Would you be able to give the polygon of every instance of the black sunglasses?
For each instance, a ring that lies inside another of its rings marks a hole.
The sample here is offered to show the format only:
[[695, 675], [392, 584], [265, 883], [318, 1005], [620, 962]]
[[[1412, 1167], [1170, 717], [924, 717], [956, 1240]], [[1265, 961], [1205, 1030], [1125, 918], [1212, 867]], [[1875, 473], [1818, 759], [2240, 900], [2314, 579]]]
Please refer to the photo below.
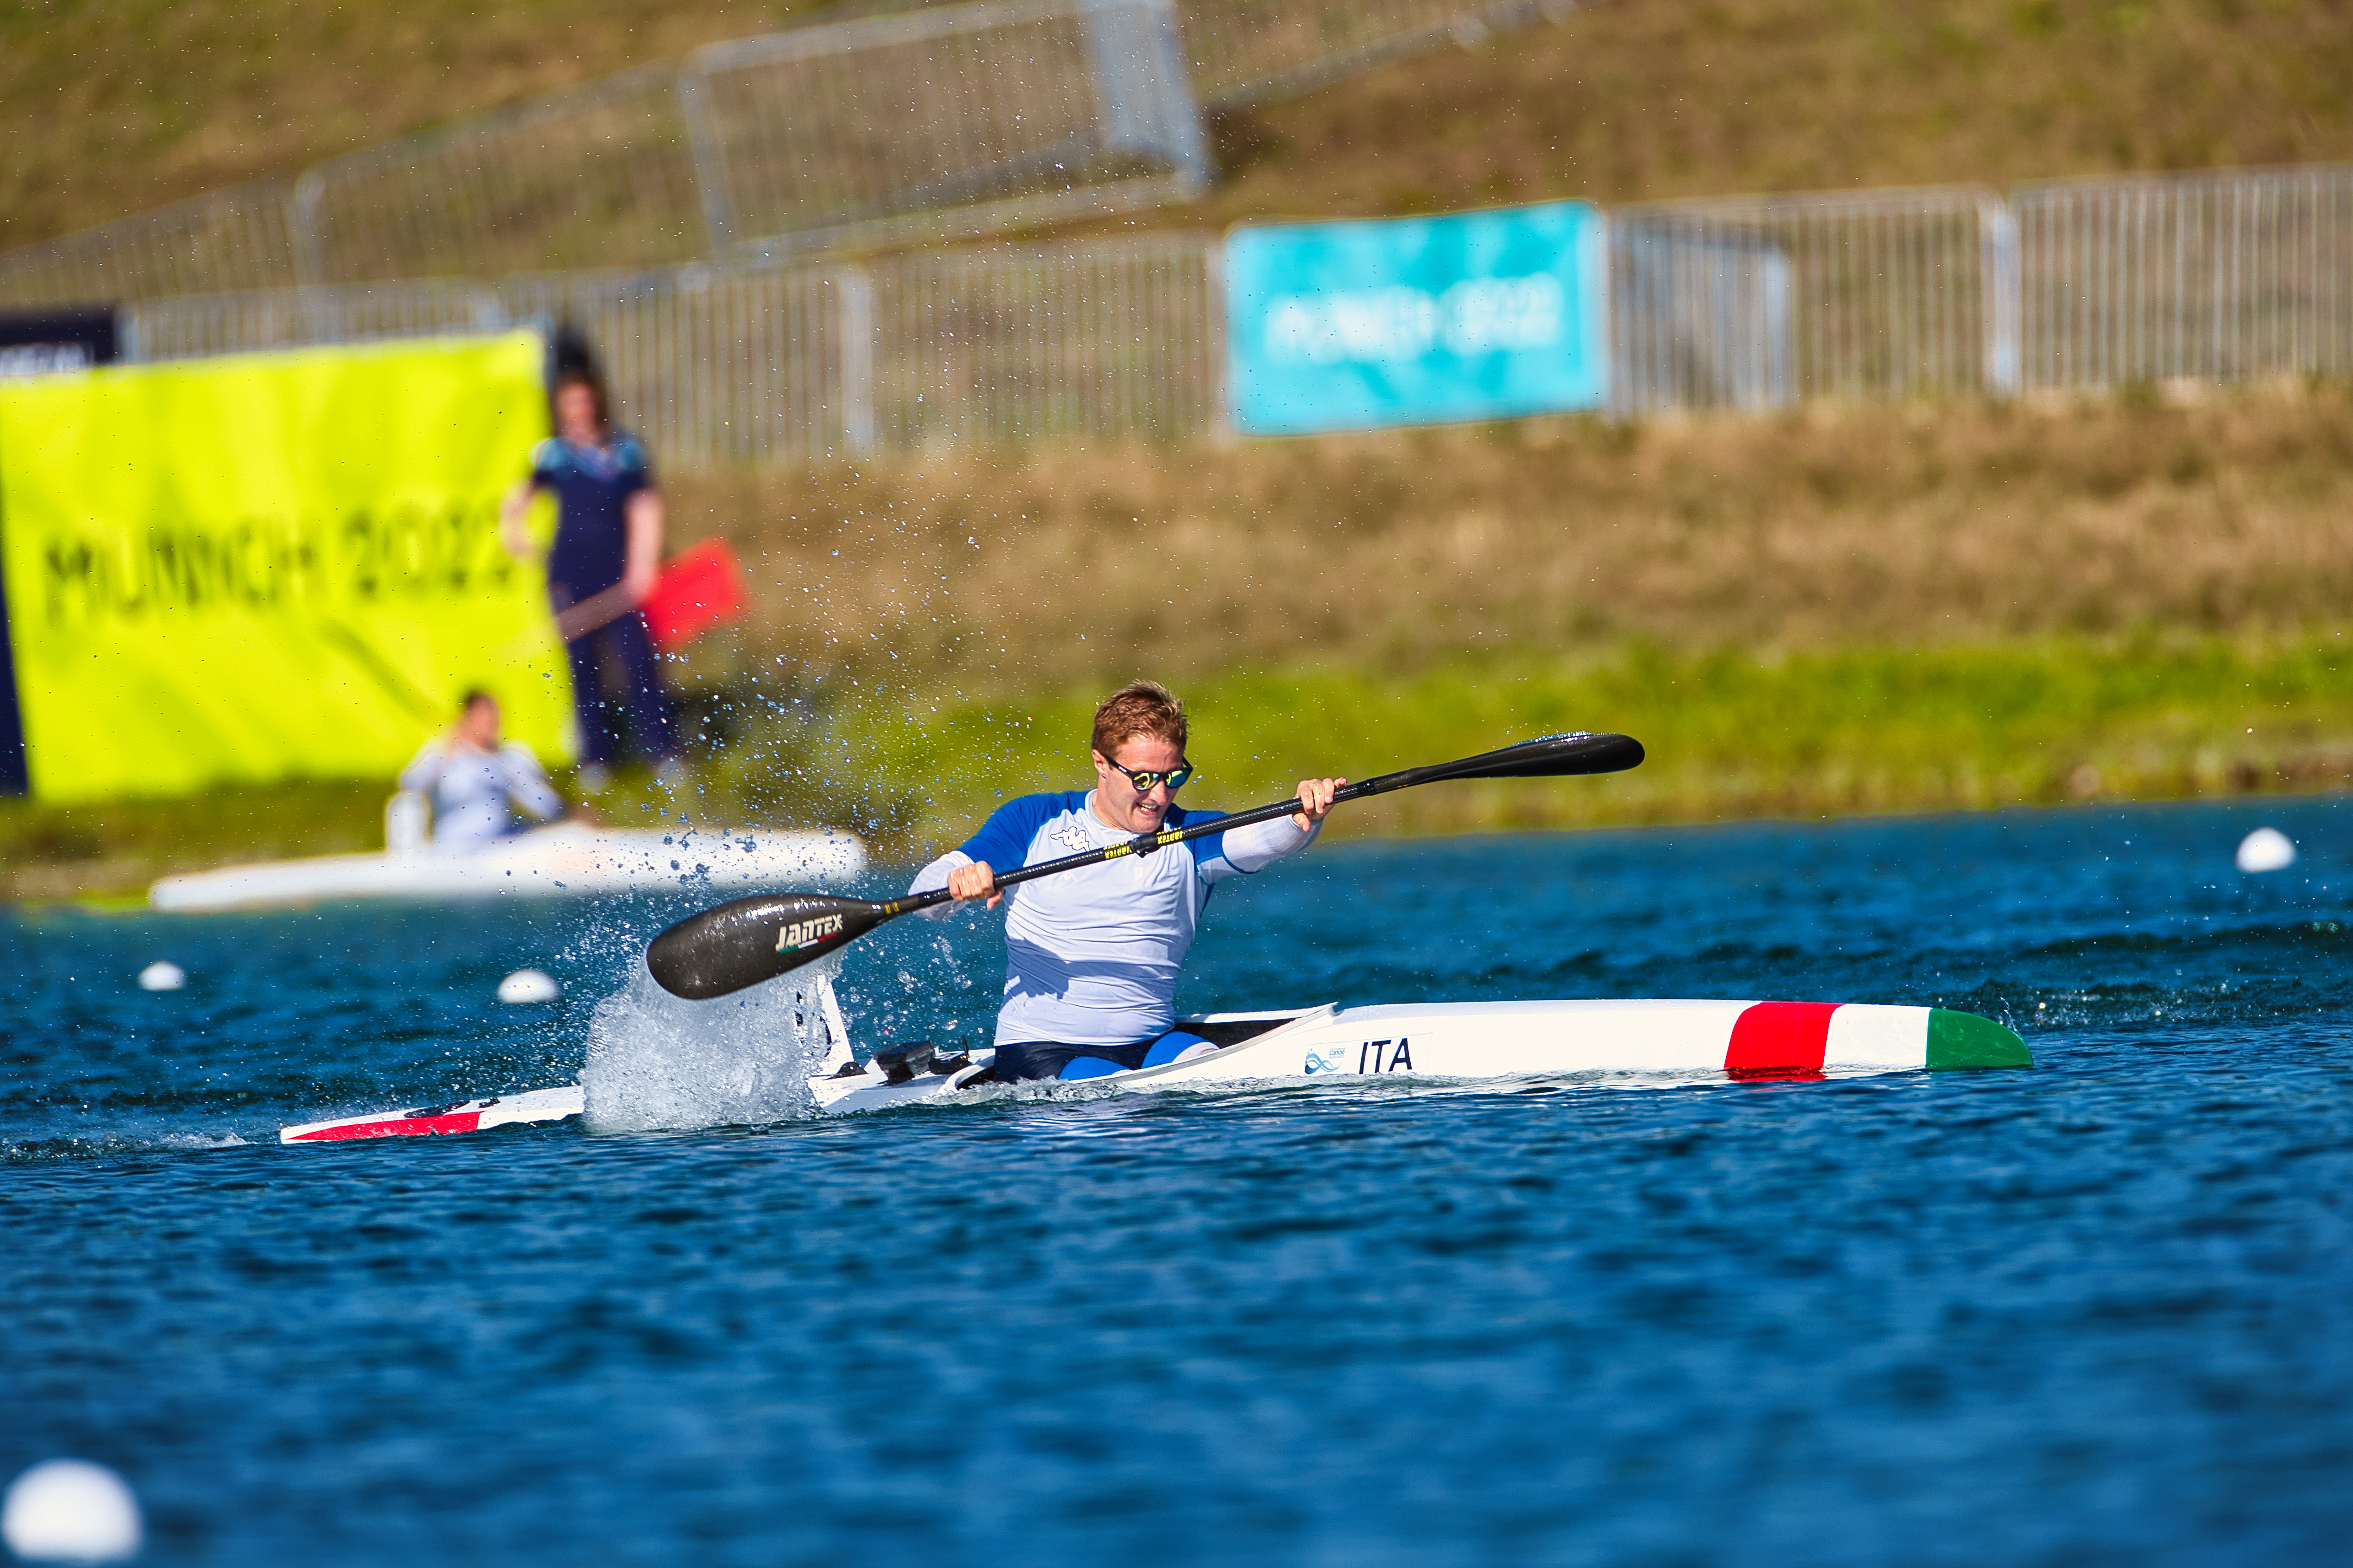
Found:
[[1193, 776], [1194, 769], [1188, 759], [1181, 759], [1177, 769], [1166, 771], [1143, 769], [1131, 770], [1105, 758], [1105, 765], [1126, 777], [1138, 794], [1145, 794], [1165, 781], [1172, 792], [1180, 788]]

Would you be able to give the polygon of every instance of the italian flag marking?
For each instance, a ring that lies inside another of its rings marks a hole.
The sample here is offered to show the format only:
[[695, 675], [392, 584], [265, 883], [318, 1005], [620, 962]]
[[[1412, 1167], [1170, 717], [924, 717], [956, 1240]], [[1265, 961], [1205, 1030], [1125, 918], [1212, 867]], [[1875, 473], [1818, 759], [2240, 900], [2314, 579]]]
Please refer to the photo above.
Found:
[[1779, 1079], [1820, 1074], [1827, 1064], [1922, 1067], [1931, 1070], [2031, 1067], [2033, 1058], [2021, 1037], [2006, 1026], [1979, 1016], [1953, 1010], [1791, 1002], [1758, 1002], [1745, 1008], [1736, 1021], [1726, 1048], [1723, 1070], [1735, 1078]]

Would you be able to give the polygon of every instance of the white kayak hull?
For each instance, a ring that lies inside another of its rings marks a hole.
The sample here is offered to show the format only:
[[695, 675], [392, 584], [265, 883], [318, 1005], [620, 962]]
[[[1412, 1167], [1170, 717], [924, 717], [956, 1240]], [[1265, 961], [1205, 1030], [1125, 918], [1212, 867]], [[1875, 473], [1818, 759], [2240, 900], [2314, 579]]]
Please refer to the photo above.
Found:
[[801, 832], [612, 831], [562, 825], [503, 839], [479, 849], [342, 855], [227, 868], [163, 878], [151, 888], [149, 904], [159, 910], [201, 912], [290, 906], [341, 900], [385, 899], [425, 900], [510, 897], [549, 898], [676, 889], [743, 891], [820, 886], [853, 877], [866, 867], [865, 847], [854, 835], [828, 829]]
[[[2032, 1066], [2031, 1053], [2014, 1031], [1974, 1015], [1931, 1007], [1746, 1001], [1582, 1000], [1326, 1006], [1299, 1013], [1209, 1015], [1179, 1022], [1204, 1040], [1181, 1060], [1082, 1079], [1084, 1090], [1137, 1092], [1276, 1086], [1341, 1079], [1461, 1081], [1625, 1077], [1688, 1083], [1788, 1080], [1889, 1072]], [[839, 1116], [925, 1103], [981, 1103], [1015, 1091], [989, 1079], [990, 1051], [941, 1061], [928, 1047], [902, 1047], [860, 1063], [852, 1053], [826, 976], [813, 981], [825, 1005], [802, 1014], [807, 1033], [789, 1047], [830, 1069], [808, 1080], [817, 1110]], [[447, 1134], [578, 1115], [585, 1110], [584, 1090], [569, 1086], [498, 1100], [347, 1118], [285, 1129], [283, 1142]]]
[[[1238, 1084], [1368, 1078], [1461, 1080], [1640, 1074], [1717, 1082], [1968, 1068], [2031, 1066], [2031, 1054], [2012, 1030], [1971, 1014], [1918, 1006], [1700, 1000], [1582, 1000], [1329, 1006], [1294, 1015], [1212, 1015], [1187, 1022], [1210, 1037], [1235, 1033], [1234, 1025], [1273, 1024], [1264, 1033], [1164, 1065], [1082, 1079], [1088, 1089], [1146, 1091]], [[814, 1078], [810, 1087], [820, 1109], [837, 1115], [978, 1093], [987, 1085], [984, 1052], [966, 1069], [891, 1075], [871, 1062], [858, 1075]]]

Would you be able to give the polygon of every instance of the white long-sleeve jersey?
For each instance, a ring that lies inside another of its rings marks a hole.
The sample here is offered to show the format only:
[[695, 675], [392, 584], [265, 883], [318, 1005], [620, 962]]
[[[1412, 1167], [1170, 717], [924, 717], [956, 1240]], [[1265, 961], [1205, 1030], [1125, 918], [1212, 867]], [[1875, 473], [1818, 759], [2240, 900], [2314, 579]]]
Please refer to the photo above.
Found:
[[[1254, 871], [1312, 843], [1321, 824], [1303, 831], [1285, 816], [1023, 884], [1006, 891], [1008, 973], [996, 1036], [997, 1043], [1054, 1042], [1082, 1045], [1125, 1045], [1165, 1032], [1173, 1023], [1175, 985], [1210, 891], [1221, 879]], [[972, 839], [922, 868], [909, 892], [943, 889], [952, 869], [984, 861], [998, 873], [1126, 841], [1135, 836], [1104, 824], [1092, 811], [1093, 791], [1020, 796], [997, 809]], [[1218, 819], [1225, 814], [1171, 807], [1164, 826], [1180, 827]], [[938, 919], [954, 906], [923, 911]]]

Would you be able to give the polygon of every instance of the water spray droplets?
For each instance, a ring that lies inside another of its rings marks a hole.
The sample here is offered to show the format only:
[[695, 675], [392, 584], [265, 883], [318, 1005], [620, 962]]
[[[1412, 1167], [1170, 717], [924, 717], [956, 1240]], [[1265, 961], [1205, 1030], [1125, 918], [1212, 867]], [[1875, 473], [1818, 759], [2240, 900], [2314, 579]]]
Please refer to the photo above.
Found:
[[[814, 1110], [806, 1081], [824, 1059], [826, 1026], [818, 984], [776, 983], [712, 1002], [687, 1002], [663, 991], [639, 963], [627, 987], [600, 1002], [591, 1025], [583, 1074], [586, 1121], [602, 1131], [628, 1131], [762, 1124], [804, 1118]], [[807, 982], [831, 978], [841, 962], [839, 955], [797, 972]]]

